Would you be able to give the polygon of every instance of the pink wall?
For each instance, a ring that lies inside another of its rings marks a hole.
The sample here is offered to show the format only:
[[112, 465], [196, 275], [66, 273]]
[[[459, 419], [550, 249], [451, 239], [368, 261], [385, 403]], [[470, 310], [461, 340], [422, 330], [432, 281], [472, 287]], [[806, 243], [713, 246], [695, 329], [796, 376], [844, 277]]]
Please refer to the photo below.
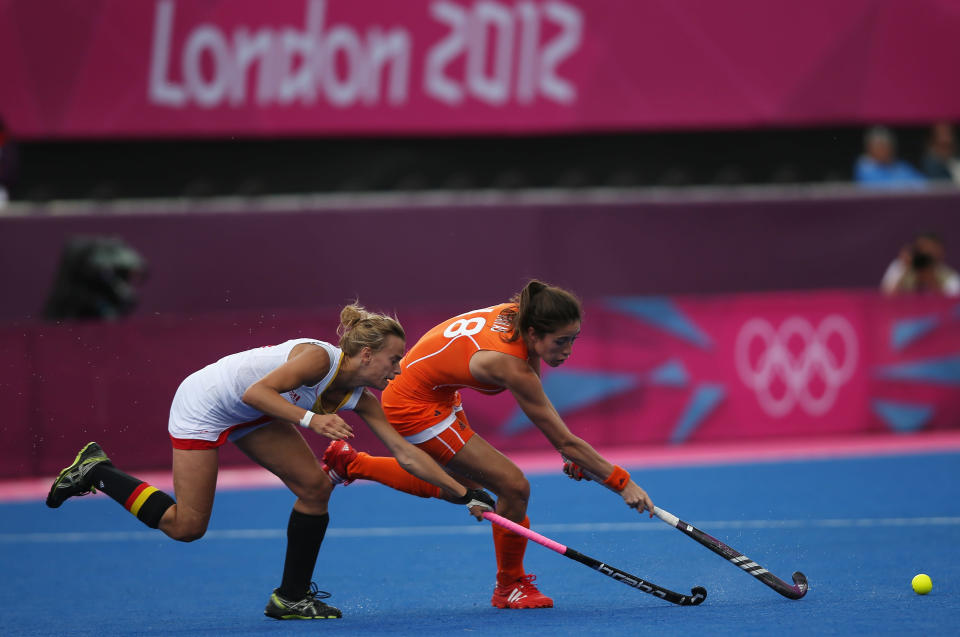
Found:
[[[571, 428], [597, 446], [672, 445], [696, 442], [832, 436], [887, 431], [904, 433], [960, 427], [960, 302], [933, 298], [887, 300], [872, 292], [812, 292], [701, 297], [613, 297], [588, 301], [583, 333], [568, 364], [544, 373], [545, 388]], [[133, 469], [163, 468], [170, 464], [166, 420], [172, 394], [184, 376], [227, 353], [295, 337], [334, 338], [338, 307], [309, 311], [219, 313], [186, 317], [141, 317], [114, 324], [45, 325], [27, 322], [0, 327], [0, 386], [6, 399], [7, 416], [0, 430], [0, 443], [7, 453], [0, 478], [55, 474], [89, 440], [98, 440], [119, 465]], [[463, 400], [473, 426], [503, 450], [544, 450], [549, 445], [518, 412], [508, 394], [484, 398], [467, 390]], [[429, 308], [411, 306], [398, 308], [411, 340], [465, 307], [452, 305]], [[359, 447], [378, 451], [382, 448], [357, 420]], [[226, 465], [246, 461], [228, 444], [222, 458]], [[313, 447], [321, 452], [326, 441], [312, 436]]]
[[884, 122], [914, 123], [960, 118], [960, 88], [955, 80], [955, 47], [960, 18], [952, 0], [862, 0], [797, 2], [668, 0], [422, 0], [355, 2], [276, 0], [268, 5], [255, 0], [176, 1], [69, 0], [50, 5], [34, 0], [0, 0], [0, 108], [15, 134], [25, 138], [176, 136], [242, 136], [516, 132], [838, 124]]

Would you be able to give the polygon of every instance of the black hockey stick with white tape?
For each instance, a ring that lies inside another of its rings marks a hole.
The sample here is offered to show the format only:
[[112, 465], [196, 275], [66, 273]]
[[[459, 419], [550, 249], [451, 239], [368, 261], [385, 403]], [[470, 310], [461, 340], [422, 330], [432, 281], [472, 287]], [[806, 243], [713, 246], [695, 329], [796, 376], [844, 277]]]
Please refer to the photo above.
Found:
[[[808, 590], [808, 582], [805, 575], [798, 571], [793, 574], [793, 585], [777, 577], [749, 558], [708, 534], [658, 507], [654, 507], [653, 513], [660, 519], [742, 569], [785, 597], [796, 600], [804, 597]], [[584, 478], [602, 484], [603, 480], [564, 457], [565, 462], [564, 473], [577, 480]]]
[[808, 592], [808, 584], [806, 576], [798, 571], [793, 574], [793, 585], [777, 577], [749, 558], [717, 539], [662, 509], [654, 506], [654, 514], [663, 521], [729, 561], [785, 597], [796, 600], [801, 598]]
[[489, 521], [521, 535], [566, 557], [570, 558], [622, 583], [675, 604], [684, 606], [689, 605], [698, 605], [706, 599], [707, 591], [702, 587], [693, 587], [690, 596], [674, 592], [587, 556], [494, 513], [488, 511], [481, 514]]

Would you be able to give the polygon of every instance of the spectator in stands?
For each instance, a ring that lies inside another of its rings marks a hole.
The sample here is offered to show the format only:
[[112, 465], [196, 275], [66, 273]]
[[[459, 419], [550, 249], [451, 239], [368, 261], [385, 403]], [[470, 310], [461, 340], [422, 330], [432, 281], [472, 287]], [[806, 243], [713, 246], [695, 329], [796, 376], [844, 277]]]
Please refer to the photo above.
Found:
[[4, 207], [9, 199], [13, 183], [16, 177], [17, 159], [17, 149], [11, 138], [10, 134], [1, 116], [0, 119], [0, 210]]
[[930, 180], [951, 180], [960, 185], [960, 158], [956, 153], [956, 145], [954, 131], [952, 125], [946, 122], [940, 122], [931, 126], [928, 136], [926, 150], [923, 158], [922, 167], [924, 173]]
[[960, 296], [960, 275], [945, 263], [945, 246], [939, 236], [931, 232], [926, 232], [917, 235], [912, 242], [905, 246], [898, 257], [888, 266], [881, 283], [883, 293], [890, 296], [917, 293], [933, 293], [951, 297]]
[[897, 158], [895, 137], [888, 128], [877, 126], [868, 130], [864, 139], [864, 154], [857, 160], [854, 173], [855, 181], [866, 187], [885, 188], [922, 187], [926, 180], [922, 173], [908, 163]]

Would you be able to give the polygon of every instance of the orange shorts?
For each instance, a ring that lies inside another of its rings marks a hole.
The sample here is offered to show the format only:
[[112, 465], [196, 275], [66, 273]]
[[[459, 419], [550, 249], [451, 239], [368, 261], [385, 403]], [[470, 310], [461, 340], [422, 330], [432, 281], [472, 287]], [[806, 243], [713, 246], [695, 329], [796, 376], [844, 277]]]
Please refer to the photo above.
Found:
[[449, 418], [434, 426], [412, 435], [404, 437], [410, 442], [425, 451], [444, 467], [475, 433], [470, 426], [462, 408], [458, 406], [451, 415], [453, 421], [448, 423]]

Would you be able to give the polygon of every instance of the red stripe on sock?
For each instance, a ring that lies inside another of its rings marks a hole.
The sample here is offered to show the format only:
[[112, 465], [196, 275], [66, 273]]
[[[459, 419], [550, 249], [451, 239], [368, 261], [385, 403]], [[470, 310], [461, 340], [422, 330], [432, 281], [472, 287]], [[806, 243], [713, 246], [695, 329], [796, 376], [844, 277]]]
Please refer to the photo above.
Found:
[[124, 503], [124, 507], [129, 511], [142, 491], [150, 486], [147, 482], [141, 482], [134, 490]]

